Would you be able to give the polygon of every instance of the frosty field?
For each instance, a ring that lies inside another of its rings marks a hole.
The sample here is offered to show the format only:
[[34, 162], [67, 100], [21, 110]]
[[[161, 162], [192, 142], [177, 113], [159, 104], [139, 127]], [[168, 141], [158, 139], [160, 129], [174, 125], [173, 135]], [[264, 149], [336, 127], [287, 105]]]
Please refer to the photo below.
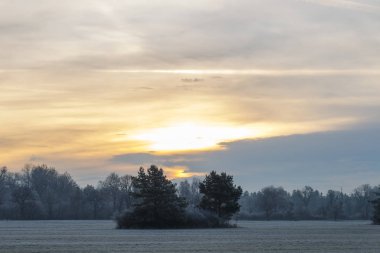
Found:
[[349, 221], [339, 222], [317, 221], [298, 221], [294, 222], [288, 221], [254, 222], [243, 221], [238, 223], [239, 228], [233, 229], [202, 229], [164, 230], [120, 230], [114, 229], [115, 225], [112, 221], [0, 221], [0, 253], [15, 252], [166, 252], [276, 252], [280, 253], [291, 252], [316, 252], [320, 253], [339, 252], [345, 253], [356, 252], [370, 253], [380, 252], [380, 226], [372, 226], [366, 221]]

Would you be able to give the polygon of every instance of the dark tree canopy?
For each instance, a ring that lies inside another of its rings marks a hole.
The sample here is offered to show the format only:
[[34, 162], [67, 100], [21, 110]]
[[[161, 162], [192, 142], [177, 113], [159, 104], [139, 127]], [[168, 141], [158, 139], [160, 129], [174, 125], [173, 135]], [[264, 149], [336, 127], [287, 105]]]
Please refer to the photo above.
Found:
[[239, 186], [235, 186], [233, 182], [233, 177], [225, 173], [217, 174], [214, 170], [210, 174], [205, 177], [204, 181], [199, 184], [200, 189], [200, 193], [203, 194], [201, 201], [199, 206], [203, 209], [208, 210], [217, 214], [220, 219], [227, 220], [231, 218], [233, 214], [239, 211], [240, 207], [239, 202], [238, 204], [239, 199], [242, 194], [242, 188]]
[[325, 211], [328, 218], [336, 220], [340, 219], [344, 216], [343, 211], [343, 195], [342, 193], [337, 191], [329, 190], [326, 196], [326, 200], [327, 200]]
[[286, 209], [288, 204], [286, 200], [287, 198], [287, 193], [282, 187], [278, 187], [270, 186], [262, 189], [258, 194], [258, 199], [257, 203], [260, 208], [264, 211], [266, 220], [267, 219], [271, 219], [274, 214], [277, 210]]
[[184, 221], [184, 213], [186, 205], [184, 199], [178, 196], [176, 186], [169, 180], [165, 177], [163, 170], [153, 165], [145, 171], [142, 167], [140, 169], [137, 177], [133, 177], [132, 184], [134, 189], [133, 196], [135, 201], [132, 212], [127, 212], [118, 219], [118, 226], [121, 228], [160, 228], [179, 227]]

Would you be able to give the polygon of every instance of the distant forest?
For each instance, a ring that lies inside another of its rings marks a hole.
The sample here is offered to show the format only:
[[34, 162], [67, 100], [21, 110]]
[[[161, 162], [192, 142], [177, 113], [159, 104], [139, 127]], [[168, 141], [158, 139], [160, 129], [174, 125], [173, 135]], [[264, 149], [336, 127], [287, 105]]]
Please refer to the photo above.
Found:
[[[6, 167], [0, 169], [0, 219], [110, 219], [133, 206], [133, 191], [132, 176], [112, 173], [95, 186], [89, 185], [81, 188], [68, 173], [59, 173], [56, 169], [42, 165], [37, 166], [27, 166], [19, 173], [10, 172]], [[292, 220], [300, 220], [305, 219], [309, 220], [326, 219], [336, 220], [351, 219], [371, 219], [373, 212], [371, 201], [375, 199], [379, 188], [368, 185], [361, 185], [349, 194], [334, 190], [330, 190], [325, 194], [309, 186], [288, 192], [281, 187], [268, 186], [257, 192], [250, 193], [245, 190], [240, 199], [240, 212], [233, 218], [238, 219], [267, 220], [277, 219]], [[202, 197], [199, 189], [200, 179], [194, 179], [191, 181], [185, 180], [177, 184], [177, 194], [185, 199], [189, 208], [194, 208], [198, 206]]]

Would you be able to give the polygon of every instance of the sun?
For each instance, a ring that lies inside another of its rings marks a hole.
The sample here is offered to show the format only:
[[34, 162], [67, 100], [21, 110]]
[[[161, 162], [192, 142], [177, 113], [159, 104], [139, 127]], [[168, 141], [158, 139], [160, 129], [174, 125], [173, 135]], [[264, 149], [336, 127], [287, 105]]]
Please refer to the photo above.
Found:
[[146, 131], [143, 133], [136, 134], [133, 139], [146, 142], [150, 151], [182, 151], [201, 150], [216, 149], [221, 148], [220, 143], [230, 141], [248, 138], [258, 135], [258, 133], [248, 128], [224, 125], [216, 124], [207, 124], [188, 122], [187, 123], [175, 124], [167, 127], [151, 129]]

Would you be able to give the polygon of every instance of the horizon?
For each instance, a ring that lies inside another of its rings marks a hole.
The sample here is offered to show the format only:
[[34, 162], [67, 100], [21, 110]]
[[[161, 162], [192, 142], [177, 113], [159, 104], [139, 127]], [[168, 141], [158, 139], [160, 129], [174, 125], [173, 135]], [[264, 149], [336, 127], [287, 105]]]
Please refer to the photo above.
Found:
[[[128, 174], [121, 174], [115, 171], [112, 171], [100, 177], [88, 179], [82, 182], [73, 176], [68, 172], [70, 170], [62, 170], [48, 164], [39, 164], [29, 163], [24, 165], [21, 169], [13, 169], [6, 166], [0, 166], [0, 170], [4, 168], [9, 172], [14, 173], [23, 173], [24, 169], [28, 168], [29, 169], [42, 166], [47, 168], [56, 170], [60, 175], [67, 173], [71, 176], [75, 183], [82, 189], [90, 185], [90, 186], [99, 187], [105, 178], [109, 176], [110, 174], [115, 173], [120, 176], [129, 176], [136, 177], [139, 168], [147, 169], [151, 166], [156, 166], [153, 164], [138, 167], [134, 173]], [[365, 185], [376, 188], [376, 187], [380, 188], [380, 184], [376, 184], [372, 185], [367, 183], [363, 183], [355, 186], [354, 188], [347, 190], [340, 186], [336, 186], [324, 189], [325, 188], [320, 189], [311, 185], [304, 184], [294, 188], [285, 187], [282, 185], [274, 184], [260, 185], [253, 188], [249, 188], [247, 189], [243, 187], [243, 192], [256, 193], [261, 191], [267, 187], [281, 187], [286, 191], [290, 193], [294, 190], [301, 190], [305, 187], [310, 187], [324, 195], [330, 190], [341, 192], [345, 194], [350, 195], [354, 193], [354, 191]], [[169, 171], [162, 168], [166, 177], [178, 186], [182, 182], [187, 181], [191, 183], [194, 180], [198, 180], [202, 181], [211, 171], [204, 173], [200, 173], [196, 175], [187, 176], [186, 171], [176, 171], [176, 173], [183, 174], [182, 176], [175, 175], [168, 177], [166, 172], [172, 173], [169, 169]], [[223, 172], [229, 174], [227, 170], [221, 170], [218, 172]], [[240, 186], [237, 182], [235, 186]], [[232, 178], [235, 176], [231, 174]]]

